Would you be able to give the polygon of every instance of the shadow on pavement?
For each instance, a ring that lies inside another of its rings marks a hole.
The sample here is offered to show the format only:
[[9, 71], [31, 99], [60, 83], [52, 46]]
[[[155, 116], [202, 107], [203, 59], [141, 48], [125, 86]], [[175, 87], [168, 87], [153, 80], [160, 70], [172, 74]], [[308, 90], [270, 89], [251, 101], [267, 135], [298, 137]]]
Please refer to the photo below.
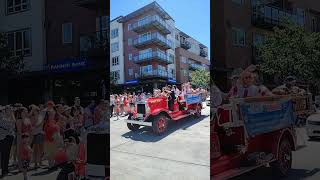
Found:
[[[185, 118], [181, 120], [175, 121], [169, 121], [168, 128], [166, 132], [163, 135], [159, 136], [155, 135], [152, 130], [152, 127], [143, 127], [141, 128], [137, 131], [130, 131], [122, 135], [123, 137], [128, 138], [129, 138], [135, 141], [150, 142], [155, 142], [159, 141], [179, 129], [186, 130], [190, 127], [200, 122], [209, 116], [210, 115], [202, 115], [201, 117], [197, 118], [192, 117], [192, 116]], [[208, 125], [208, 131], [209, 129], [209, 123]]]
[[272, 168], [261, 168], [254, 171], [249, 172], [243, 175], [242, 175], [232, 179], [235, 180], [257, 180], [255, 179], [264, 180], [271, 180], [269, 179], [276, 180], [299, 180], [308, 178], [313, 176], [319, 172], [320, 172], [320, 168], [316, 168], [310, 171], [311, 170], [299, 169], [294, 169], [290, 170], [288, 177], [284, 178], [282, 178], [276, 175], [272, 170]]
[[320, 138], [318, 137], [316, 138], [312, 138], [310, 139], [309, 137], [308, 141], [313, 142], [320, 142]]
[[30, 175], [33, 176], [41, 176], [50, 174], [57, 171], [57, 169], [51, 169], [53, 170], [48, 169], [50, 170], [44, 170], [46, 171], [38, 172]]

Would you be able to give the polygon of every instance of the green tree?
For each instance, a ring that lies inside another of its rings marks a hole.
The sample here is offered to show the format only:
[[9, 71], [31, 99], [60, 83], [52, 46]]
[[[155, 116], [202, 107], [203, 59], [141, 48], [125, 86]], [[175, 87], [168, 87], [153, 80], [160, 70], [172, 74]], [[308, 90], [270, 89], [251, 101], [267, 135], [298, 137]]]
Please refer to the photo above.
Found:
[[9, 74], [15, 73], [19, 73], [23, 70], [24, 66], [23, 58], [22, 56], [16, 57], [18, 56], [12, 56], [8, 45], [8, 38], [7, 33], [0, 33], [0, 73]]
[[269, 76], [277, 76], [283, 80], [286, 76], [290, 75], [294, 75], [301, 81], [308, 83], [319, 83], [320, 74], [319, 70], [320, 66], [320, 37], [319, 33], [314, 33], [306, 32], [304, 28], [293, 23], [287, 20], [283, 20], [283, 27], [274, 27], [274, 33], [270, 33], [262, 44], [258, 45], [258, 51], [260, 55], [262, 61], [259, 66], [263, 73]]
[[210, 72], [205, 70], [196, 70], [191, 73], [191, 84], [197, 87], [202, 87], [208, 89], [210, 84]]

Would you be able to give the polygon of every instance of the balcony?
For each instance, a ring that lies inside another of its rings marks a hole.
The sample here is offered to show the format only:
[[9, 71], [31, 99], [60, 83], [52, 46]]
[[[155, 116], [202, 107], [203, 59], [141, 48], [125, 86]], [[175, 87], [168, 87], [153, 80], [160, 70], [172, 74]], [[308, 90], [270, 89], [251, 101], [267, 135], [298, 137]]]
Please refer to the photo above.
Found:
[[148, 52], [142, 54], [136, 55], [134, 57], [134, 62], [138, 64], [154, 61], [161, 63], [170, 64], [174, 63], [173, 62], [173, 60], [169, 58], [167, 54], [158, 50], [154, 51]]
[[207, 57], [208, 56], [208, 52], [203, 49], [200, 49], [200, 54], [198, 54], [202, 57]]
[[303, 26], [304, 24], [304, 13], [301, 11], [296, 14], [292, 12], [279, 8], [271, 6], [265, 5], [258, 5], [252, 7], [252, 24], [256, 26], [264, 28], [271, 29], [275, 26], [277, 26], [281, 27], [282, 25], [282, 19], [287, 18], [294, 23], [298, 25]]
[[172, 28], [161, 18], [157, 15], [153, 15], [155, 16], [149, 16], [142, 19], [132, 24], [132, 26], [131, 30], [137, 33], [140, 33], [145, 32], [151, 29], [156, 29], [161, 33], [166, 35], [171, 33], [172, 32]]
[[80, 35], [80, 56], [85, 57], [100, 57], [105, 56], [107, 51], [108, 45], [108, 31], [98, 31], [100, 32], [96, 32], [88, 33]]
[[154, 69], [151, 71], [147, 71], [141, 72], [139, 78], [142, 79], [160, 78], [165, 79], [173, 79], [173, 74], [169, 73], [165, 70], [158, 69]]
[[187, 50], [191, 48], [191, 43], [190, 42], [185, 40], [186, 41], [182, 41], [180, 44], [181, 47]]
[[152, 45], [156, 45], [163, 48], [164, 49], [172, 49], [173, 47], [173, 43], [165, 37], [160, 34], [161, 33], [156, 32], [154, 33], [139, 37], [135, 39], [134, 38], [133, 45], [137, 48], [145, 48], [147, 46]]
[[193, 64], [189, 64], [189, 69], [192, 70], [204, 70], [205, 69], [201, 64], [191, 63]]

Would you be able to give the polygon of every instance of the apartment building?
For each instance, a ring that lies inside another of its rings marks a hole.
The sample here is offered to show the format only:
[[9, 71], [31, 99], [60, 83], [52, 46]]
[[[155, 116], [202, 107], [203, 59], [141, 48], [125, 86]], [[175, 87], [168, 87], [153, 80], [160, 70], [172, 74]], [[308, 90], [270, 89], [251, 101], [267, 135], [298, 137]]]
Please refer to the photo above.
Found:
[[[13, 56], [22, 56], [25, 64], [24, 75], [14, 76], [10, 76], [9, 79], [6, 79], [7, 83], [3, 81], [1, 89], [1, 96], [0, 100], [4, 103], [11, 102], [16, 102], [22, 100], [23, 96], [20, 89], [24, 88], [24, 93], [31, 95], [26, 97], [26, 101], [31, 101], [31, 96], [37, 97], [37, 95], [44, 93], [37, 89], [42, 89], [44, 85], [42, 80], [39, 77], [39, 72], [43, 70], [46, 63], [46, 51], [45, 47], [46, 39], [45, 40], [46, 35], [44, 30], [45, 26], [45, 8], [44, 10], [45, 1], [29, 0], [23, 0], [19, 1], [11, 0], [0, 0], [0, 32], [4, 32], [8, 34], [8, 39], [9, 47]], [[34, 83], [36, 79], [39, 83]]]
[[120, 84], [124, 84], [125, 80], [124, 63], [124, 58], [123, 37], [123, 25], [121, 21], [122, 16], [116, 18], [110, 22], [110, 41], [111, 47], [113, 47], [110, 51], [111, 56], [110, 59], [110, 63], [111, 71], [110, 71], [112, 78], [115, 82], [113, 83]]
[[212, 5], [216, 8], [213, 14], [213, 33], [213, 60], [212, 65], [215, 71], [215, 77], [222, 77], [216, 80], [219, 85], [223, 85], [220, 87], [224, 90], [228, 89], [231, 85], [228, 79], [235, 68], [245, 68], [251, 64], [258, 64], [260, 60], [256, 50], [256, 45], [262, 42], [267, 34], [272, 32], [274, 26], [279, 26], [282, 17], [287, 17], [298, 25], [303, 26], [307, 31], [320, 32], [320, 2], [312, 0], [229, 0], [225, 1], [214, 1]]
[[[209, 66], [209, 61], [207, 57], [208, 48], [203, 45], [192, 38], [186, 35], [188, 37], [180, 39], [182, 32], [176, 28], [174, 19], [157, 3], [153, 2], [127, 15], [118, 19], [116, 24], [113, 20], [110, 26], [114, 26], [112, 24], [122, 25], [123, 35], [123, 45], [120, 44], [118, 39], [111, 43], [111, 58], [116, 57], [118, 50], [121, 55], [121, 46], [123, 46], [123, 74], [114, 67], [111, 66], [111, 73], [116, 71], [120, 72], [119, 78], [124, 77], [123, 84], [119, 83], [127, 89], [136, 90], [150, 91], [154, 88], [159, 88], [167, 84], [180, 84], [189, 80], [189, 66], [186, 66], [187, 74], [186, 78], [181, 78], [182, 66], [180, 60], [186, 58], [194, 68], [198, 64], [202, 67], [200, 68]], [[181, 48], [188, 39], [190, 47], [188, 48]], [[114, 62], [111, 60], [110, 65]]]
[[178, 29], [176, 29], [176, 41], [175, 58], [177, 70], [176, 74], [177, 80], [181, 85], [181, 83], [190, 82], [192, 72], [196, 70], [209, 70], [210, 65], [210, 61], [208, 61], [208, 49], [207, 47], [188, 35]]

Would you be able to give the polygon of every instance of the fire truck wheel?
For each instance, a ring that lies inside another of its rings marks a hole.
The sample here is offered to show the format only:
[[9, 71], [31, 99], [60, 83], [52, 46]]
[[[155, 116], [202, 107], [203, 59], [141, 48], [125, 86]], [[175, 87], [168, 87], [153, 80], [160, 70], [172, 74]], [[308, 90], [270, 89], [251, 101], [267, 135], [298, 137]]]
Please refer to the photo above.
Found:
[[284, 177], [288, 175], [288, 171], [291, 169], [292, 163], [292, 149], [289, 141], [287, 138], [283, 138], [281, 142], [278, 151], [278, 160], [273, 163], [271, 163], [271, 165], [278, 174], [282, 177]]
[[167, 129], [168, 125], [168, 119], [165, 115], [161, 114], [155, 117], [153, 122], [152, 124], [153, 132], [158, 135], [162, 135]]
[[137, 131], [140, 127], [140, 125], [135, 124], [127, 123], [127, 126], [129, 130], [133, 131]]

